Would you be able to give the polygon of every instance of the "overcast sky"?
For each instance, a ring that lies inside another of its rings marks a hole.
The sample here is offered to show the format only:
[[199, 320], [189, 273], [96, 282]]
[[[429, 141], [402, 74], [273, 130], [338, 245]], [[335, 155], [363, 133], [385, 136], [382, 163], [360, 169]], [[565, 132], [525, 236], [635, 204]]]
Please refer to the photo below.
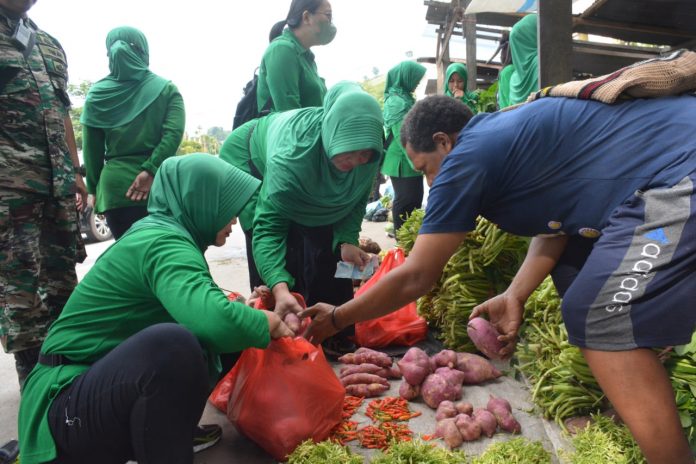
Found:
[[[151, 71], [175, 82], [184, 97], [187, 115], [187, 129], [190, 134], [200, 125], [205, 129], [216, 125], [230, 130], [235, 107], [244, 85], [251, 77], [268, 43], [268, 34], [272, 25], [286, 16], [291, 0], [202, 0], [183, 2], [167, 0], [39, 0], [28, 14], [42, 28], [59, 40], [67, 53], [70, 81], [76, 84], [84, 80], [96, 81], [108, 74], [108, 61], [104, 44], [107, 32], [116, 26], [131, 25], [143, 31], [149, 40]], [[335, 39], [330, 45], [314, 47], [319, 72], [330, 85], [342, 79], [361, 81], [376, 66], [382, 74], [412, 52], [413, 57], [434, 56], [436, 44], [434, 36], [426, 27], [424, 0], [332, 0], [333, 20], [339, 30]]]

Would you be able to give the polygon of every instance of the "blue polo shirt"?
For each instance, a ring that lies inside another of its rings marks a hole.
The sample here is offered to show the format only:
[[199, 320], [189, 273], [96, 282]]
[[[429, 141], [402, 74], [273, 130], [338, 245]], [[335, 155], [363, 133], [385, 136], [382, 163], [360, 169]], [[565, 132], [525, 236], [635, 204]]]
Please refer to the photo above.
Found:
[[511, 111], [478, 115], [462, 130], [452, 151], [445, 159], [430, 191], [421, 234], [472, 231], [478, 214], [484, 216], [506, 231], [523, 236], [563, 233], [590, 236], [585, 231], [601, 231], [613, 210], [638, 190], [646, 190], [673, 186], [696, 169], [696, 99], [692, 95], [652, 99], [640, 99], [609, 105], [593, 101], [562, 98], [544, 98]]

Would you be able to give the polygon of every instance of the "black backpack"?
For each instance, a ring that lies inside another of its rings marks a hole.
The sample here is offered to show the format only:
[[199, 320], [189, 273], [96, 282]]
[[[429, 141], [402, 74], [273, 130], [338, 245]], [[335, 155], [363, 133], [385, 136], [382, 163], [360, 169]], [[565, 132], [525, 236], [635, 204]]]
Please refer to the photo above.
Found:
[[233, 130], [245, 123], [253, 119], [269, 114], [272, 102], [270, 97], [260, 113], [258, 110], [257, 101], [257, 92], [258, 78], [257, 69], [254, 73], [253, 77], [245, 86], [243, 90], [243, 96], [237, 105], [232, 128]]

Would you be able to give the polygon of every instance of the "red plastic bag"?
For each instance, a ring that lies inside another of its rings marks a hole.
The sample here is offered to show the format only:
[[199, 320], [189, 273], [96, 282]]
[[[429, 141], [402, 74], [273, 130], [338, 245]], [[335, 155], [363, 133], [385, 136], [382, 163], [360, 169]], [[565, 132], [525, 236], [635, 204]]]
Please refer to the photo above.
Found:
[[[411, 346], [426, 338], [428, 329], [426, 321], [417, 314], [416, 302], [413, 302], [387, 315], [355, 324], [355, 340], [358, 345], [373, 348], [379, 348], [394, 345]], [[363, 285], [356, 292], [357, 297], [372, 286], [391, 270], [402, 264], [405, 260], [403, 249], [395, 248], [388, 251], [376, 273]]]
[[283, 460], [303, 441], [310, 438], [317, 442], [327, 439], [332, 428], [341, 422], [345, 390], [324, 355], [321, 347], [317, 347], [300, 337], [293, 338], [286, 337], [272, 341], [265, 350], [253, 348], [246, 349], [234, 368], [230, 371], [232, 390], [226, 415], [239, 431], [254, 441], [277, 460]]
[[[231, 369], [217, 384], [209, 396], [208, 401], [214, 406], [222, 412], [226, 412], [228, 407], [228, 403], [232, 388], [232, 373], [233, 369]], [[254, 301], [254, 309], [271, 310], [274, 308], [267, 308], [263, 302], [262, 298], [259, 298]], [[306, 304], [302, 295], [298, 293], [292, 292], [291, 293], [302, 307], [306, 309]], [[231, 292], [228, 296], [229, 301], [240, 301], [243, 296], [236, 292]], [[301, 329], [299, 333], [303, 333], [311, 322], [311, 318], [305, 318], [302, 323]]]

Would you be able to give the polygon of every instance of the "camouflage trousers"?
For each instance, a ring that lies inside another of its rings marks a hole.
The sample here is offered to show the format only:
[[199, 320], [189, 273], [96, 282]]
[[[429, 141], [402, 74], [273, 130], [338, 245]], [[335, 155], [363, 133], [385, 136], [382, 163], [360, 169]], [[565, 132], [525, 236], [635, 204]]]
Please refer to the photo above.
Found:
[[57, 318], [77, 283], [75, 264], [84, 260], [86, 254], [79, 230], [78, 220], [74, 197], [57, 198], [14, 190], [0, 189], [0, 340], [5, 352], [12, 353], [40, 346], [51, 323]]

